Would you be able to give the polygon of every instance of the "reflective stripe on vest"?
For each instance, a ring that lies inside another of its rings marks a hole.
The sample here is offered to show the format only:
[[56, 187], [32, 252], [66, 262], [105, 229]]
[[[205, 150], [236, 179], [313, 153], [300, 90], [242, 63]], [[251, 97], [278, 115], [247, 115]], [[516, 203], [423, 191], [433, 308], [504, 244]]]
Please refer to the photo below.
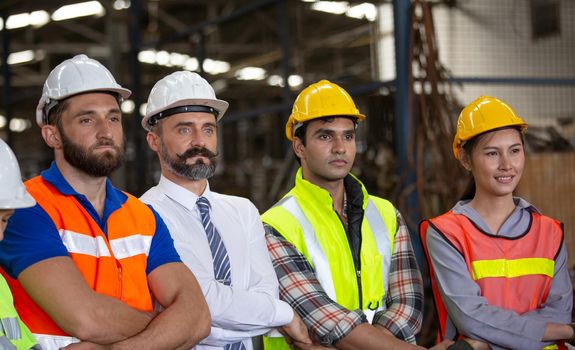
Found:
[[18, 320], [16, 317], [4, 317], [0, 319], [0, 331], [6, 335], [9, 339], [14, 340], [20, 339], [22, 336]]
[[36, 344], [36, 340], [26, 326], [20, 319], [14, 307], [13, 300], [10, 290], [6, 281], [0, 276], [0, 349], [9, 349], [26, 350], [33, 349]]
[[505, 259], [487, 260], [472, 261], [472, 278], [475, 280], [498, 277], [511, 278], [530, 275], [544, 275], [553, 278], [554, 274], [554, 261], [549, 259], [541, 258], [524, 258], [520, 259], [510, 260]]
[[[69, 253], [83, 254], [98, 258], [101, 257], [110, 257], [112, 256], [103, 237], [100, 236], [94, 237], [68, 230], [60, 229], [59, 232], [61, 238]], [[123, 259], [141, 254], [148, 255], [153, 237], [135, 234], [127, 237], [114, 239], [109, 241], [111, 247], [115, 257], [118, 259]]]
[[281, 202], [281, 206], [291, 213], [301, 226], [305, 241], [308, 250], [311, 263], [315, 270], [317, 279], [327, 294], [332, 300], [336, 300], [336, 296], [335, 287], [333, 283], [331, 271], [327, 257], [315, 235], [314, 230], [311, 224], [308, 220], [294, 197], [288, 197], [286, 200]]
[[[301, 227], [310, 260], [316, 272], [316, 276], [322, 287], [331, 299], [337, 300], [336, 290], [333, 281], [329, 261], [316, 236], [312, 225], [306, 217], [295, 197], [285, 197], [279, 204], [285, 209], [297, 220]], [[365, 218], [371, 228], [378, 227], [379, 233], [374, 235], [378, 252], [382, 257], [382, 280], [384, 284], [384, 291], [387, 290], [388, 282], [388, 277], [391, 260], [391, 244], [386, 226], [381, 216], [374, 203], [369, 198], [365, 213]], [[374, 309], [363, 308], [370, 323], [376, 312], [385, 309], [385, 303], [381, 303]]]
[[388, 291], [388, 279], [391, 260], [391, 243], [389, 237], [389, 233], [385, 224], [374, 203], [369, 198], [364, 214], [373, 232], [375, 232], [375, 228], [381, 228], [381, 234], [374, 234], [374, 236], [379, 253], [384, 257], [382, 260], [383, 272], [384, 290]]
[[81, 341], [75, 337], [67, 336], [59, 336], [43, 334], [39, 334], [35, 333], [34, 335], [38, 341], [42, 348], [42, 350], [58, 350], [64, 348], [69, 345], [74, 343], [78, 343]]

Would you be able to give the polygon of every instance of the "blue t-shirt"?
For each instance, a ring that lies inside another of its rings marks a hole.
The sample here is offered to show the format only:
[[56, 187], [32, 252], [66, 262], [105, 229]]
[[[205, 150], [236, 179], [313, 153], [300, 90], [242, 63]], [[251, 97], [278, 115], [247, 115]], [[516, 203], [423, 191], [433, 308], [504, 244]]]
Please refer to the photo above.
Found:
[[[12, 278], [16, 278], [23, 270], [36, 263], [50, 258], [69, 255], [52, 220], [42, 207], [37, 204], [29, 208], [17, 209], [14, 214], [9, 220], [5, 233], [4, 240], [0, 242], [0, 264]], [[87, 198], [73, 189], [66, 180], [53, 161], [50, 168], [42, 172], [41, 176], [61, 193], [65, 195], [72, 195], [81, 204], [107, 236], [107, 221], [111, 214], [122, 206], [127, 200], [127, 195], [112, 186], [110, 179], [106, 180], [106, 197], [104, 207], [103, 218], [101, 218]], [[146, 273], [148, 274], [161, 265], [173, 262], [182, 262], [174, 246], [173, 240], [166, 225], [157, 212], [150, 207], [156, 219], [156, 230], [153, 236], [147, 261]]]

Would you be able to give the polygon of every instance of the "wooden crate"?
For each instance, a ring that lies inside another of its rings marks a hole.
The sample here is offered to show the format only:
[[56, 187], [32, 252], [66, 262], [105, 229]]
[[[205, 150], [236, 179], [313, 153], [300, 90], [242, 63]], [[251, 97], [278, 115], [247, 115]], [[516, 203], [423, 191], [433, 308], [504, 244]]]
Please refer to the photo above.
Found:
[[544, 214], [563, 222], [565, 229], [565, 241], [569, 256], [569, 269], [573, 269], [575, 262], [575, 152], [566, 152], [564, 153], [540, 153], [528, 154], [523, 177], [517, 189], [517, 195], [523, 197], [533, 204]]

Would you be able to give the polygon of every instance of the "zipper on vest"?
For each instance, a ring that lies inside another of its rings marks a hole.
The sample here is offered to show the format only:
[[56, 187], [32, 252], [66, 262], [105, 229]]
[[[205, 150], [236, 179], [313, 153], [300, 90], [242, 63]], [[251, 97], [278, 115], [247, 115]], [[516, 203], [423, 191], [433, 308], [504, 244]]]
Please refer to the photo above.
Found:
[[[361, 262], [359, 254], [355, 254], [352, 248], [351, 244], [348, 237], [348, 246], [350, 247], [350, 251], [352, 255], [352, 260], [354, 261], [356, 276], [356, 280], [358, 288], [359, 306], [360, 309], [363, 309], [362, 285], [361, 276]], [[347, 237], [347, 233], [348, 227], [343, 221], [336, 210], [332, 209], [340, 221], [346, 234]]]
[[123, 300], [123, 271], [121, 263], [116, 259], [116, 263], [118, 271], [119, 283], [119, 293], [120, 300]]
[[359, 268], [356, 272], [357, 281], [359, 298], [359, 308], [362, 309], [363, 309], [362, 290], [361, 271]]

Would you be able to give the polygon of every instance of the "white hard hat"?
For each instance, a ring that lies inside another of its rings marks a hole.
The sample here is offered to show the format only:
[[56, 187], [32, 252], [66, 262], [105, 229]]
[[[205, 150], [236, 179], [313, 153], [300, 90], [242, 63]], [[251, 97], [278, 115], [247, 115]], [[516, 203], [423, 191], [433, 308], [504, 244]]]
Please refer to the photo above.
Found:
[[146, 109], [146, 113], [142, 121], [142, 126], [148, 131], [156, 124], [158, 120], [177, 113], [194, 112], [206, 112], [214, 114], [219, 121], [222, 118], [229, 105], [228, 102], [217, 99], [213, 89], [208, 82], [196, 73], [187, 71], [179, 71], [171, 74], [158, 81], [151, 90], [148, 100]]
[[122, 98], [127, 98], [131, 95], [131, 91], [120, 86], [115, 80], [110, 71], [99, 62], [82, 54], [73, 57], [64, 61], [54, 68], [50, 73], [44, 84], [43, 91], [36, 110], [36, 120], [38, 125], [42, 126], [46, 124], [49, 110], [56, 105], [58, 101], [77, 94], [93, 91], [107, 91], [116, 93]]
[[35, 200], [28, 193], [22, 181], [19, 166], [16, 157], [8, 145], [0, 138], [0, 164], [3, 164], [0, 168], [0, 209], [14, 209], [28, 207], [35, 205]]

